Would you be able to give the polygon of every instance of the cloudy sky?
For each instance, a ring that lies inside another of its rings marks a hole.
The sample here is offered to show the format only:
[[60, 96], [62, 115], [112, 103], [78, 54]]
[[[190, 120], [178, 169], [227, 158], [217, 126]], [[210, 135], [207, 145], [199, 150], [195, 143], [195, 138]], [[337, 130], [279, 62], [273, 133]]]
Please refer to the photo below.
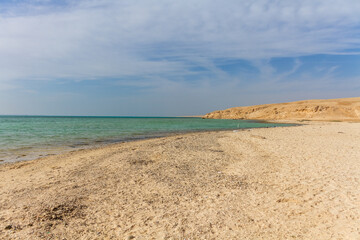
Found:
[[199, 114], [230, 107], [308, 99], [351, 97], [360, 96], [360, 0], [251, 0], [247, 1], [231, 0], [85, 0], [0, 0], [0, 114], [75, 115], [173, 116]]

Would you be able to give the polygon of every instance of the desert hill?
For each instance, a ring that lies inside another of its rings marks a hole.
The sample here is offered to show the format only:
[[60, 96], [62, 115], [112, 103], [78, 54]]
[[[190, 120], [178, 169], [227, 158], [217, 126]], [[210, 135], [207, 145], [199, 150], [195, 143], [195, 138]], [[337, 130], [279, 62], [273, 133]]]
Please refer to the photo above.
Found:
[[215, 111], [204, 115], [203, 118], [224, 119], [252, 119], [275, 120], [310, 120], [333, 121], [360, 121], [360, 97], [354, 98], [331, 99], [323, 100], [307, 100], [294, 102], [273, 104], [255, 105], [256, 106], [238, 107], [230, 108], [225, 110]]

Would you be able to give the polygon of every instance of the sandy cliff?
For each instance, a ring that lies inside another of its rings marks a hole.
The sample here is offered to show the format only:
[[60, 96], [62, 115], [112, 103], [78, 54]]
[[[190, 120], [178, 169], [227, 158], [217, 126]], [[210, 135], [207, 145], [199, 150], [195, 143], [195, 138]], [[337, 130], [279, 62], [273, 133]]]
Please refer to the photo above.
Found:
[[262, 119], [266, 120], [273, 119], [300, 120], [348, 121], [360, 121], [360, 97], [355, 98], [330, 99], [324, 100], [311, 100], [274, 104], [269, 104], [252, 106], [231, 108], [224, 110], [211, 112], [203, 116], [203, 118], [228, 119]]

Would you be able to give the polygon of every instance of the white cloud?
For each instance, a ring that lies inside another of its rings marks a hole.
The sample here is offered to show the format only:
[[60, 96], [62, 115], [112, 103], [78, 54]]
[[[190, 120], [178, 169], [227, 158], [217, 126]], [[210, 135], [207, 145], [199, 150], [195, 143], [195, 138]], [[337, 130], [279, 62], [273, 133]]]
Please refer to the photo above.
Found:
[[159, 0], [134, 1], [130, 0], [115, 1], [105, 0], [94, 0], [90, 1], [68, 1], [66, 6], [49, 5], [49, 1], [39, 1], [35, 4], [26, 3], [18, 7], [7, 7], [0, 16], [0, 81], [9, 81], [21, 79], [51, 79], [55, 78], [86, 79], [107, 77], [146, 76], [150, 75], [171, 76], [180, 76], [188, 74], [188, 62], [196, 63], [209, 69], [219, 75], [225, 75], [211, 64], [213, 58], [238, 58], [256, 61], [273, 57], [293, 57], [305, 55], [331, 52], [341, 54], [344, 49], [357, 48], [360, 43], [360, 2], [356, 0], [304, 1], [278, 1], [269, 0], [245, 1], [229, 0], [225, 2], [216, 0], [179, 1]]

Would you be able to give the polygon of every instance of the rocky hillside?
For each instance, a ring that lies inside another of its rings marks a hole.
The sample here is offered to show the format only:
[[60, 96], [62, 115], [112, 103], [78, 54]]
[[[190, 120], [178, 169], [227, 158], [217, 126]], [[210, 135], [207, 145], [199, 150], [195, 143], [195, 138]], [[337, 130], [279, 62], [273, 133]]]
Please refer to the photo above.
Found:
[[275, 120], [312, 120], [335, 121], [360, 121], [360, 97], [355, 98], [330, 99], [326, 100], [311, 100], [274, 104], [270, 104], [251, 106], [230, 108], [225, 110], [215, 111], [204, 115], [203, 118], [226, 119], [252, 119]]

